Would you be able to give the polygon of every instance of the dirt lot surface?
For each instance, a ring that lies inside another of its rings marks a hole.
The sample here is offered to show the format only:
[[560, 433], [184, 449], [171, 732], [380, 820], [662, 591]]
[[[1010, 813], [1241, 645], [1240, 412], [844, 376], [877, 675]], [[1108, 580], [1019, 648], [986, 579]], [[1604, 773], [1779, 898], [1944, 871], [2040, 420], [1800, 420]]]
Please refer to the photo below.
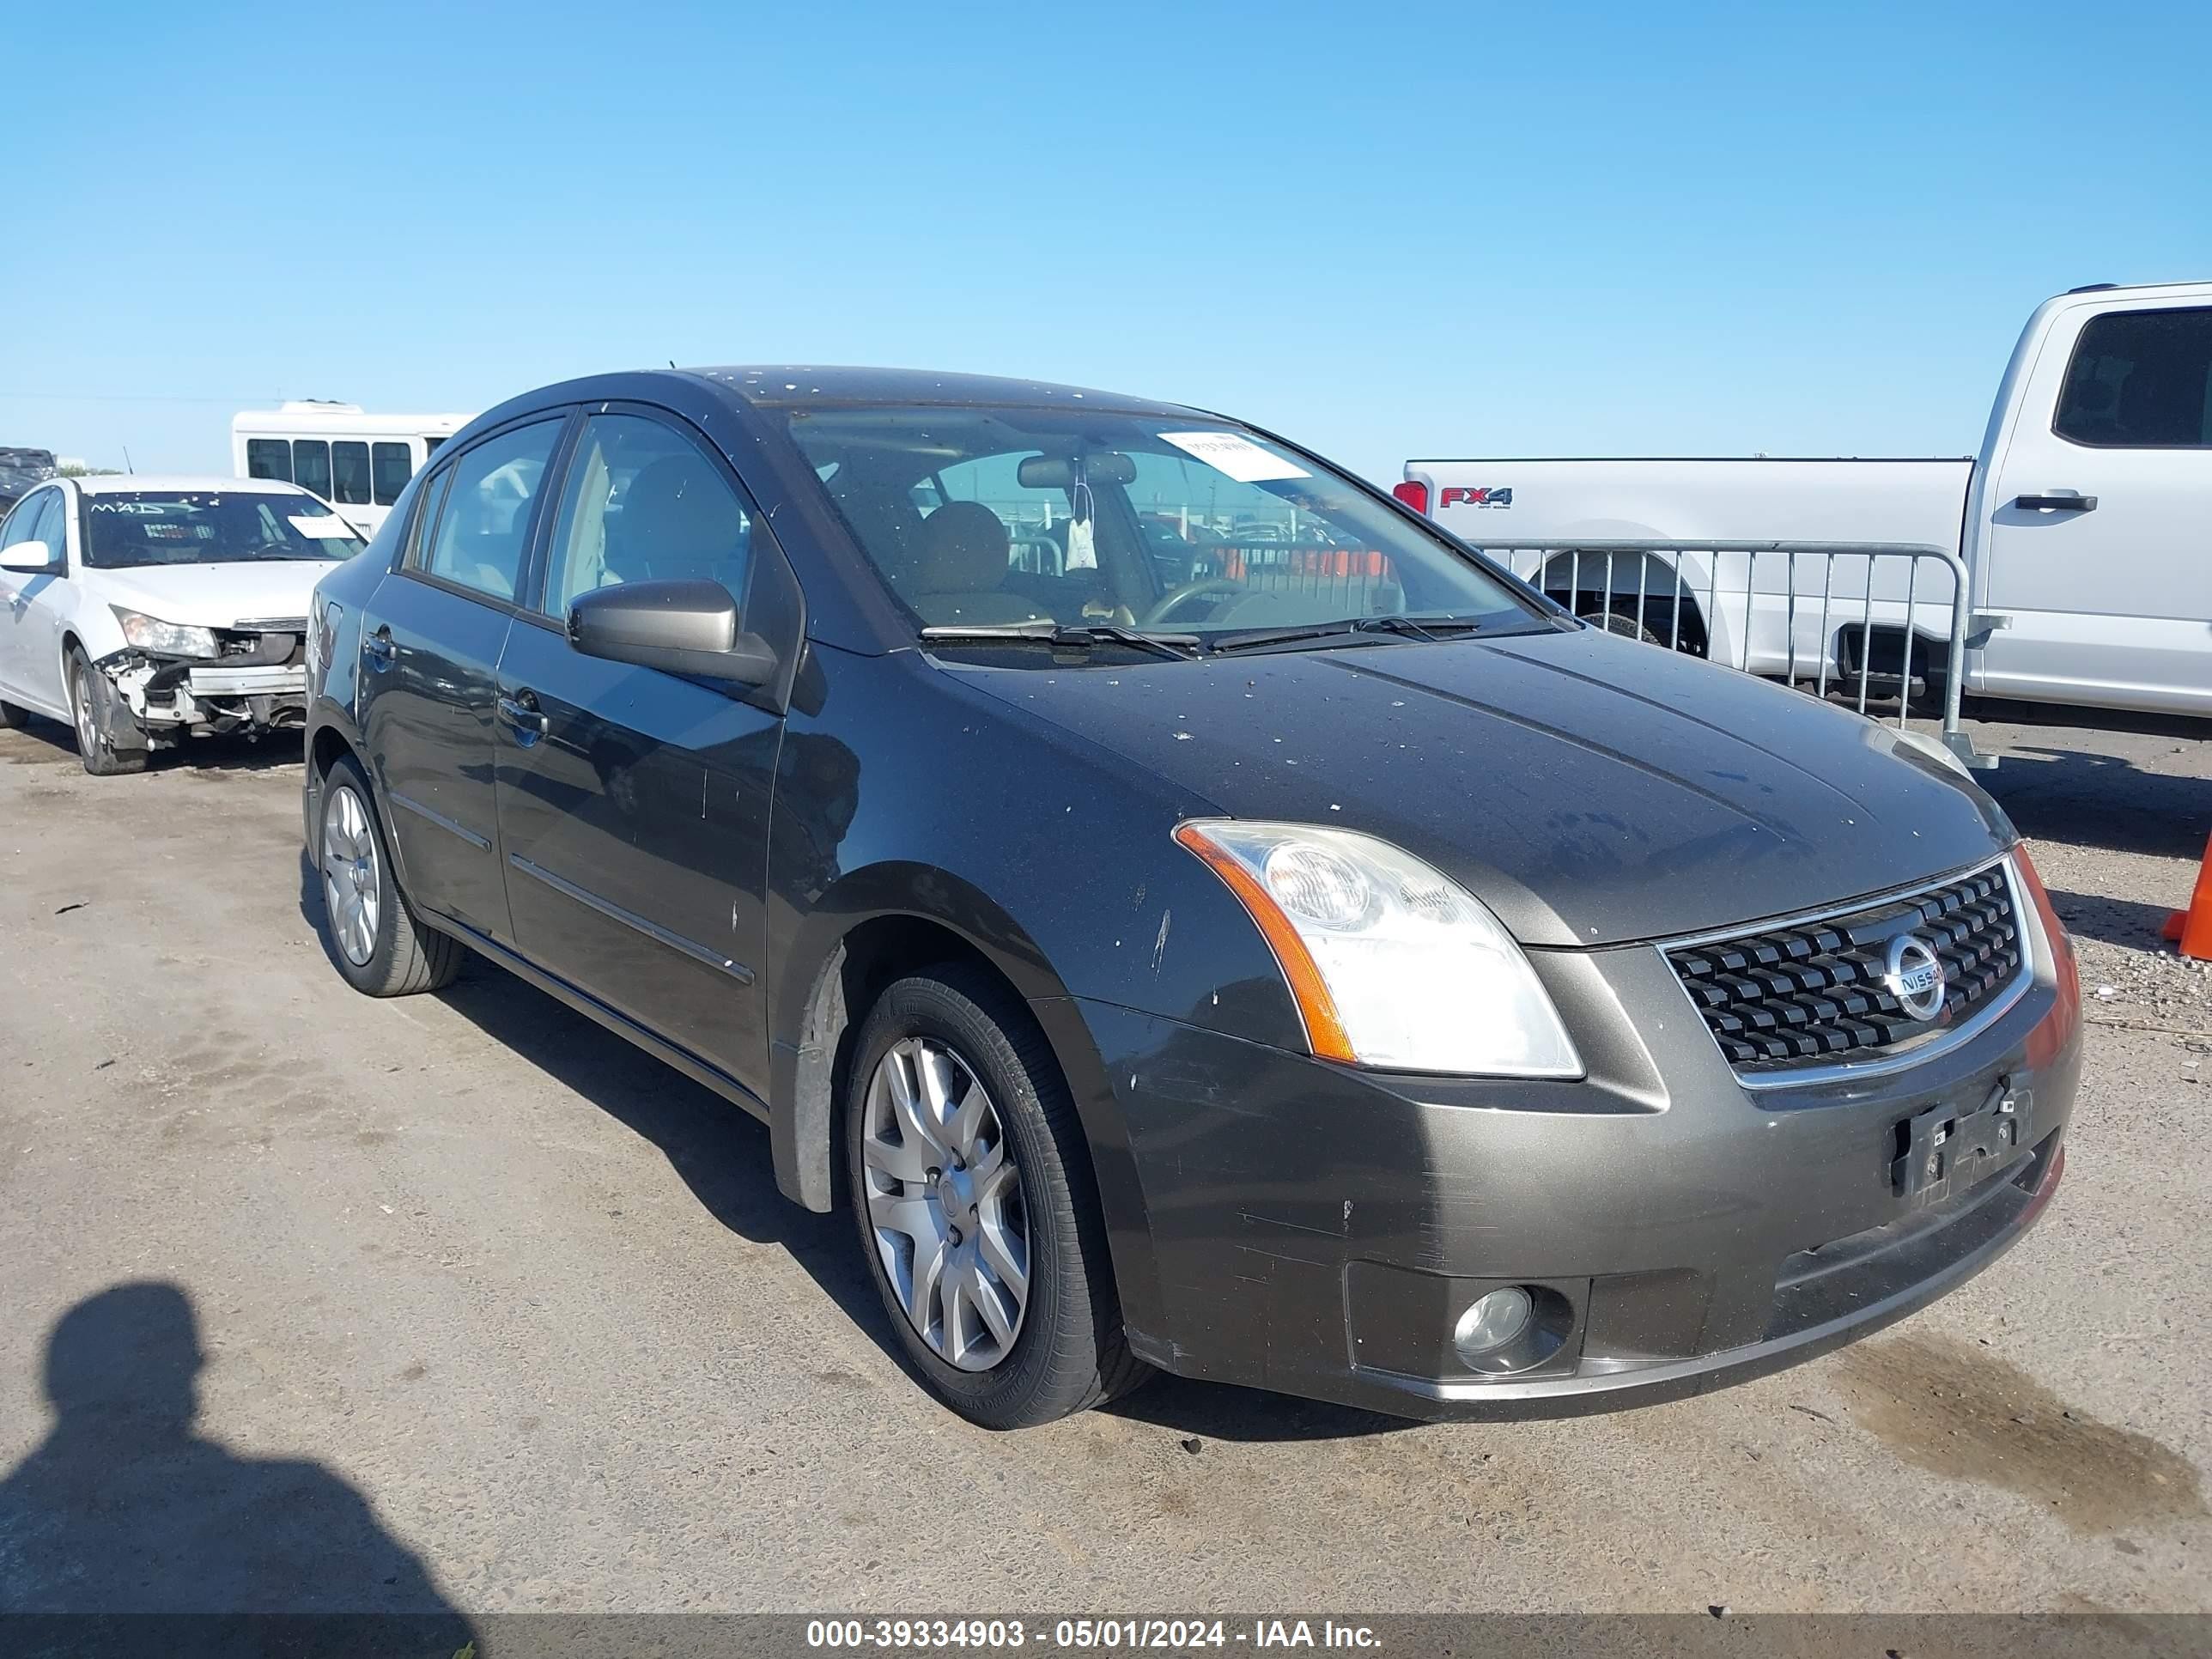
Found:
[[2091, 1030], [2067, 1179], [2051, 1214], [2014, 1252], [1959, 1293], [1881, 1336], [1792, 1371], [1701, 1399], [1605, 1418], [1507, 1425], [1416, 1426], [1239, 1390], [1164, 1381], [1116, 1408], [1016, 1437], [986, 1435], [940, 1410], [896, 1364], [846, 1219], [805, 1214], [775, 1194], [763, 1129], [500, 970], [478, 963], [442, 995], [380, 1003], [352, 994], [326, 963], [302, 890], [295, 751], [206, 745], [140, 778], [87, 778], [57, 726], [0, 732], [0, 1604], [585, 1609], [1217, 1610], [2212, 1609], [2212, 972], [2159, 944], [2158, 922], [2187, 896], [2212, 818], [2212, 750], [2196, 736], [1984, 725], [1977, 741], [2007, 757], [1988, 781], [2025, 833], [2079, 945]]

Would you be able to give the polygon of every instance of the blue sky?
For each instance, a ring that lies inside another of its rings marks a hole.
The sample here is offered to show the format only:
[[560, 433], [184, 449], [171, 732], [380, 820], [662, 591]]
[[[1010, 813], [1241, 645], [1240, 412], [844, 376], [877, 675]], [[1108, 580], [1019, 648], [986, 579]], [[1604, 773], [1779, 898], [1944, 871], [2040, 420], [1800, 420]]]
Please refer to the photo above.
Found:
[[0, 244], [0, 441], [151, 469], [228, 470], [228, 416], [283, 395], [343, 398], [382, 410], [470, 410], [575, 372], [663, 362], [876, 362], [1036, 375], [1197, 403], [1247, 416], [1386, 478], [1408, 453], [1960, 453], [1972, 449], [2007, 351], [2035, 302], [2075, 283], [2212, 278], [2212, 6], [1705, 6], [735, 4], [683, 9], [633, 1], [592, 7], [87, 7], [70, 15], [70, 44], [10, 79], [3, 155], [14, 208]]

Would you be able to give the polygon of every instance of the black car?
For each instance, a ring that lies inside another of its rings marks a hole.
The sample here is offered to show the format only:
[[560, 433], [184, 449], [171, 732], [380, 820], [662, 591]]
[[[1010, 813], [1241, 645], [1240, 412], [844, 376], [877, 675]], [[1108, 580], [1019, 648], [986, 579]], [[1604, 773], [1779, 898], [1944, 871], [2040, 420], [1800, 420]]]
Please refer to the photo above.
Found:
[[2012, 827], [1962, 774], [1847, 709], [1583, 624], [1396, 502], [1299, 447], [1215, 415], [1089, 390], [908, 372], [790, 368], [611, 374], [531, 392], [478, 417], [412, 483], [370, 548], [320, 583], [312, 617], [306, 818], [339, 971], [372, 995], [436, 989], [477, 951], [765, 1120], [779, 1188], [813, 1210], [848, 1206], [908, 1357], [933, 1388], [978, 1423], [1031, 1425], [1101, 1401], [1158, 1369], [1419, 1415], [1558, 1413], [1662, 1399], [1780, 1367], [1901, 1317], [1979, 1270], [2019, 1237], [2054, 1193], [2079, 1069], [2078, 993], [2069, 946]]

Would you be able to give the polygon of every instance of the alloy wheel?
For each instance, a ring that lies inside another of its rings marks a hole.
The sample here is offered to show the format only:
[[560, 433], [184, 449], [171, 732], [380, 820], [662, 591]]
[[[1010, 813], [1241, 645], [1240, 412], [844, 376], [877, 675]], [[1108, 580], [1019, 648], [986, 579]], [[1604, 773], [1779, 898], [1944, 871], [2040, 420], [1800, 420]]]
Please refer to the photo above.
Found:
[[342, 783], [333, 788], [324, 815], [321, 869], [327, 912], [336, 941], [349, 960], [357, 965], [366, 965], [374, 953], [380, 918], [380, 881], [376, 842], [365, 805], [354, 787]]
[[872, 1237], [888, 1280], [909, 1322], [933, 1352], [962, 1370], [988, 1371], [1010, 1354], [1026, 1311], [1030, 1282], [1029, 1234], [1018, 1170], [990, 1093], [972, 1067], [945, 1043], [933, 1038], [910, 1036], [894, 1043], [878, 1066], [867, 1089], [861, 1145], [865, 1202]]
[[96, 753], [97, 736], [93, 711], [92, 691], [86, 672], [80, 667], [71, 677], [72, 713], [81, 753], [88, 758]]

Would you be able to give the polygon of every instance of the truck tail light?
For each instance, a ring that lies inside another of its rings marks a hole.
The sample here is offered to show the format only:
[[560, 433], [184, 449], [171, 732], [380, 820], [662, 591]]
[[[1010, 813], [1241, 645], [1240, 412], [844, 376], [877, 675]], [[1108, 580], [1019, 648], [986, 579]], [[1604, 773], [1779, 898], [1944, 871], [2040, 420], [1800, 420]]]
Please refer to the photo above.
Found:
[[1395, 484], [1391, 492], [1395, 497], [1415, 511], [1426, 515], [1429, 511], [1430, 495], [1427, 484], [1422, 481], [1409, 479]]

